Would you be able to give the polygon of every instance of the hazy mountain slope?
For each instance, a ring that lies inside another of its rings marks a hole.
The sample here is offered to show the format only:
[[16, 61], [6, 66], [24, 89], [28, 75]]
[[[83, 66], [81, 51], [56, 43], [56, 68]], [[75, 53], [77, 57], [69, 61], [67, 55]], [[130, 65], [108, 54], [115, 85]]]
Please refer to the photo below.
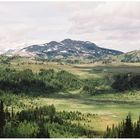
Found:
[[133, 51], [119, 55], [116, 57], [117, 60], [123, 62], [140, 62], [140, 50], [137, 50]]

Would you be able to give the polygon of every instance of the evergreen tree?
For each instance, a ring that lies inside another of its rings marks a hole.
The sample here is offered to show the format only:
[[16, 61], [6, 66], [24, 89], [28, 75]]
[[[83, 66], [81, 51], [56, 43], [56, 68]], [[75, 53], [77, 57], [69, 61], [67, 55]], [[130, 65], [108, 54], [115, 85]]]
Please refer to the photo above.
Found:
[[50, 105], [49, 107], [48, 105], [48, 113], [50, 120], [51, 124], [52, 123], [56, 112], [54, 105]]
[[107, 129], [104, 135], [105, 138], [140, 138], [140, 117], [139, 120], [137, 122], [133, 123], [131, 119], [131, 115], [129, 114], [126, 118], [126, 120], [120, 123], [118, 126], [114, 127], [114, 126], [113, 124], [112, 128], [107, 127]]
[[123, 130], [122, 135], [123, 138], [132, 138], [133, 136], [133, 124], [131, 119], [131, 115], [129, 114], [126, 119]]
[[105, 138], [109, 138], [110, 136], [111, 130], [108, 125], [106, 131], [104, 135]]
[[135, 125], [134, 132], [134, 137], [136, 138], [140, 138], [140, 116], [139, 119]]
[[4, 108], [3, 101], [1, 101], [0, 104], [0, 137], [2, 137], [3, 130], [5, 123], [5, 117]]

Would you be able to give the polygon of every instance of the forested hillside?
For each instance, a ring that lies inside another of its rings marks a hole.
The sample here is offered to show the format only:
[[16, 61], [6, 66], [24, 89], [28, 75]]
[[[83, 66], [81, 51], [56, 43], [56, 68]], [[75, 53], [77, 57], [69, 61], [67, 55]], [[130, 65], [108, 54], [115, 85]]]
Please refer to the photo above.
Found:
[[76, 89], [80, 88], [81, 84], [80, 80], [74, 75], [71, 74], [65, 71], [60, 71], [56, 72], [52, 69], [46, 70], [41, 69], [39, 73], [33, 73], [32, 70], [28, 69], [21, 71], [17, 71], [13, 69], [9, 69], [7, 68], [5, 69], [1, 69], [0, 74], [0, 89], [4, 91], [9, 91], [19, 94], [23, 92], [36, 95], [36, 94], [40, 92], [40, 94], [48, 94], [65, 90], [69, 90]]

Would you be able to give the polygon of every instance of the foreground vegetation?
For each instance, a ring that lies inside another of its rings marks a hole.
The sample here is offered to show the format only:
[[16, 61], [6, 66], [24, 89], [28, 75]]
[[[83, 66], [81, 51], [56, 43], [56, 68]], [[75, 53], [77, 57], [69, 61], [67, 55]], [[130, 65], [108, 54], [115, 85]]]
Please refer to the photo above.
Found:
[[[139, 75], [140, 68], [138, 64], [118, 65], [103, 65], [99, 66], [98, 64], [90, 65], [74, 65], [60, 64], [53, 62], [36, 61], [23, 58], [17, 58], [15, 59], [2, 61], [0, 69], [0, 98], [3, 102], [1, 104], [1, 113], [5, 114], [0, 116], [0, 117], [4, 116], [3, 118], [4, 122], [0, 123], [1, 128], [1, 137], [67, 137], [115, 137], [119, 137], [115, 131], [115, 136], [112, 134], [112, 123], [116, 129], [119, 122], [125, 118], [130, 111], [135, 123], [140, 114], [139, 106], [140, 108], [140, 73]], [[106, 128], [108, 125], [108, 128], [105, 136]]]
[[[66, 112], [64, 111], [60, 112], [56, 112], [55, 108], [53, 105], [40, 107], [35, 107], [34, 109], [33, 105], [30, 109], [26, 110], [23, 110], [19, 112], [15, 112], [13, 108], [10, 111], [7, 106], [4, 108], [3, 102], [1, 100], [0, 109], [0, 137], [7, 138], [14, 138], [18, 137], [25, 138], [30, 138], [34, 137], [37, 138], [64, 137], [94, 137], [96, 133], [93, 131], [86, 129], [78, 123], [72, 123], [75, 121], [80, 121], [85, 120], [86, 116], [79, 112]], [[92, 114], [87, 114], [88, 116], [92, 116]]]
[[139, 119], [135, 122], [133, 124], [130, 113], [126, 118], [126, 120], [125, 120], [120, 123], [118, 123], [120, 124], [116, 126], [115, 127], [113, 123], [112, 128], [107, 127], [107, 129], [104, 135], [104, 137], [109, 138], [140, 138], [140, 116]]

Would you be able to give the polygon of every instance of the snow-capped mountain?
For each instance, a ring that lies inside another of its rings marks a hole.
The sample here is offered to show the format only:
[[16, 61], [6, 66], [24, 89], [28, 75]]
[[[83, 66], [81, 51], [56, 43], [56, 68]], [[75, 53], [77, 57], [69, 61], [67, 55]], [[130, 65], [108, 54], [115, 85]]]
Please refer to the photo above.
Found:
[[79, 41], [68, 39], [66, 39], [60, 42], [52, 41], [51, 42], [39, 45], [32, 45], [19, 50], [14, 52], [14, 54], [22, 56], [30, 57], [34, 57], [49, 58], [63, 58], [71, 56], [80, 57], [91, 58], [89, 57], [96, 58], [103, 58], [109, 55], [118, 55], [123, 53], [120, 51], [113, 50], [109, 49], [102, 48], [91, 42], [87, 41]]

